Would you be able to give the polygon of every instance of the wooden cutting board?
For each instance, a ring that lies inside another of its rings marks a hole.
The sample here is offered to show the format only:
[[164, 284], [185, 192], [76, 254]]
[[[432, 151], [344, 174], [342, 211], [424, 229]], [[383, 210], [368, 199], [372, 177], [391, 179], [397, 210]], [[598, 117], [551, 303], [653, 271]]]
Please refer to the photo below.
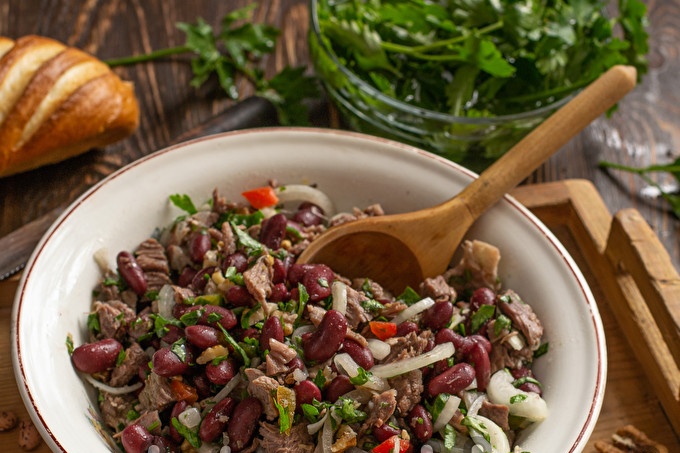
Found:
[[[568, 180], [554, 183], [521, 186], [512, 193], [515, 197], [534, 212], [555, 234], [570, 252], [588, 280], [598, 304], [606, 333], [608, 352], [608, 378], [602, 412], [585, 452], [594, 452], [594, 441], [609, 439], [612, 433], [624, 425], [633, 424], [655, 441], [665, 445], [672, 452], [680, 452], [680, 390], [679, 356], [680, 280], [664, 248], [636, 210], [625, 210], [612, 217], [592, 184], [583, 180]], [[10, 349], [10, 329], [11, 307], [18, 280], [14, 278], [0, 284], [0, 411], [13, 410], [20, 418], [29, 419], [14, 381]], [[18, 433], [17, 429], [0, 434], [0, 451], [7, 453], [22, 452], [17, 443]], [[49, 451], [44, 443], [35, 451], [44, 452]]]

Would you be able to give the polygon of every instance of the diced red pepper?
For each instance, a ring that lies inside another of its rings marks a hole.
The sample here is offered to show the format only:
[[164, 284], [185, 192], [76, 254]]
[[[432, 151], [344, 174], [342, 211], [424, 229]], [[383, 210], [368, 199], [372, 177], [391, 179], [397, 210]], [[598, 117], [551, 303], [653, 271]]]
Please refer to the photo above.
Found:
[[170, 386], [173, 393], [177, 401], [185, 401], [190, 404], [194, 403], [198, 400], [198, 396], [196, 388], [178, 379], [172, 379], [170, 382]]
[[410, 453], [414, 450], [409, 440], [403, 439], [398, 436], [399, 435], [394, 435], [372, 449], [372, 453]]
[[275, 191], [271, 186], [264, 186], [242, 192], [242, 195], [246, 198], [250, 205], [256, 209], [261, 209], [267, 207], [275, 206], [279, 201]]
[[369, 324], [371, 332], [380, 340], [385, 340], [392, 337], [396, 334], [397, 330], [397, 326], [395, 323], [382, 321], [370, 321]]

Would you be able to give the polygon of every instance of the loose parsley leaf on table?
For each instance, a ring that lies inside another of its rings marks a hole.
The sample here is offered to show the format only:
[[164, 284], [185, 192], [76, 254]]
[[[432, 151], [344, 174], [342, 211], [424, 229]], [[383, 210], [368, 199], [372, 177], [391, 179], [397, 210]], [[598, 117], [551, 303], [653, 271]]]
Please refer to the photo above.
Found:
[[156, 50], [147, 54], [112, 59], [104, 61], [111, 67], [141, 63], [186, 53], [194, 53], [191, 63], [193, 75], [191, 86], [198, 88], [215, 74], [222, 89], [232, 100], [238, 100], [241, 96], [237, 83], [240, 78], [245, 78], [253, 86], [254, 94], [269, 100], [276, 107], [281, 124], [297, 124], [304, 125], [308, 123], [307, 110], [302, 101], [319, 96], [318, 84], [314, 77], [305, 75], [305, 67], [294, 68], [286, 67], [269, 79], [258, 65], [264, 56], [273, 52], [280, 30], [267, 24], [251, 23], [252, 14], [257, 5], [254, 3], [231, 12], [222, 18], [220, 30], [216, 33], [210, 25], [200, 18], [193, 24], [181, 22], [175, 26], [187, 35], [185, 44], [180, 46]]
[[649, 175], [651, 173], [665, 172], [671, 174], [680, 185], [680, 158], [677, 159], [671, 163], [667, 164], [652, 165], [644, 167], [633, 167], [606, 161], [601, 161], [598, 165], [602, 168], [610, 168], [636, 174], [640, 176], [647, 183], [659, 190], [660, 195], [667, 201], [676, 217], [680, 220], [680, 195], [665, 190], [656, 183]]

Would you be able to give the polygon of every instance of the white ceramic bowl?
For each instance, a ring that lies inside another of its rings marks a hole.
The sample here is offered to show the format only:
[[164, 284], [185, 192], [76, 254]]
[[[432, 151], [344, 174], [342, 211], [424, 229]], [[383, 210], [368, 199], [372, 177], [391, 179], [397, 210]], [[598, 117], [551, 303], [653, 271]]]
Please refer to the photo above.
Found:
[[[127, 166], [84, 194], [56, 222], [40, 242], [24, 272], [14, 305], [12, 333], [14, 370], [21, 394], [34, 422], [52, 450], [68, 452], [87, 451], [91, 453], [111, 450], [94, 428], [98, 416], [94, 392], [86, 386], [71, 365], [65, 341], [70, 333], [76, 345], [85, 342], [86, 318], [91, 302], [91, 292], [100, 274], [92, 255], [104, 247], [112, 253], [138, 245], [158, 226], [168, 224], [178, 213], [167, 201], [170, 193], [187, 193], [196, 200], [207, 199], [215, 186], [227, 197], [236, 198], [243, 188], [259, 185], [273, 177], [282, 183], [315, 183], [335, 200], [339, 210], [381, 202], [387, 212], [402, 212], [426, 207], [449, 198], [476, 177], [473, 173], [432, 154], [394, 142], [336, 130], [278, 129], [240, 131], [206, 138], [167, 148]], [[534, 364], [544, 386], [544, 395], [552, 415], [524, 432], [519, 440], [523, 450], [534, 452], [581, 452], [594, 426], [602, 404], [606, 373], [605, 339], [598, 311], [585, 280], [566, 251], [540, 221], [510, 197], [506, 197], [478, 221], [469, 235], [500, 247], [502, 257], [499, 272], [505, 287], [515, 289], [527, 302], [531, 303], [544, 325], [551, 350]]]

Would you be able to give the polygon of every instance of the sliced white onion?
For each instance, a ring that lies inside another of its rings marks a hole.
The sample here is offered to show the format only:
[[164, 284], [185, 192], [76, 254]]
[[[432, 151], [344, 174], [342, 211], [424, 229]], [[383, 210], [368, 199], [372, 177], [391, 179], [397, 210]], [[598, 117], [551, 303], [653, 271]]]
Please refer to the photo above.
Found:
[[311, 424], [307, 424], [307, 429], [309, 434], [312, 435], [316, 433], [323, 427], [324, 423], [328, 417], [329, 416], [329, 412], [327, 412], [323, 417], [316, 422]]
[[157, 300], [159, 313], [163, 318], [168, 319], [174, 319], [173, 313], [173, 309], [175, 305], [174, 291], [171, 285], [165, 284], [159, 291]]
[[225, 445], [220, 448], [219, 453], [231, 453], [231, 448], [229, 446]]
[[433, 431], [436, 432], [440, 431], [444, 426], [448, 424], [455, 414], [460, 404], [461, 400], [458, 396], [450, 395], [449, 397], [433, 425]]
[[487, 393], [489, 400], [493, 403], [508, 406], [510, 414], [525, 418], [531, 421], [536, 422], [544, 420], [548, 414], [547, 404], [541, 396], [533, 392], [526, 392], [513, 386], [513, 376], [507, 371], [503, 369], [496, 372], [491, 376], [487, 389]]
[[347, 288], [346, 284], [340, 281], [334, 281], [331, 286], [332, 294], [332, 299], [333, 309], [339, 312], [344, 315], [346, 314], [347, 300]]
[[159, 447], [156, 445], [152, 445], [148, 448], [147, 453], [160, 453], [160, 447]]
[[302, 370], [298, 368], [294, 368], [296, 369], [293, 372], [293, 377], [296, 382], [300, 382], [306, 380], [308, 377], [308, 373], [306, 370]]
[[111, 266], [109, 265], [110, 259], [108, 249], [104, 248], [99, 248], [101, 249], [96, 250], [93, 256], [96, 263], [99, 268], [101, 273], [105, 275], [107, 273], [111, 270]]
[[327, 417], [323, 425], [321, 436], [321, 444], [323, 452], [331, 452], [332, 450], [333, 437], [334, 431], [332, 422], [331, 417]]
[[[484, 448], [483, 451], [490, 453], [503, 453], [510, 452], [511, 448], [507, 437], [501, 428], [496, 423], [485, 417], [478, 415], [466, 416], [474, 420], [478, 426], [484, 426], [486, 432], [482, 433], [473, 428], [470, 429], [470, 437], [474, 440], [476, 444]], [[491, 452], [487, 452], [486, 447], [488, 447], [490, 442]], [[489, 441], [486, 440], [484, 434], [488, 434]]]
[[524, 340], [521, 335], [518, 334], [510, 336], [507, 340], [507, 342], [514, 350], [519, 351], [523, 349], [526, 345], [525, 341]]
[[82, 374], [86, 381], [87, 381], [92, 385], [100, 390], [113, 395], [121, 395], [130, 393], [135, 391], [143, 386], [143, 382], [138, 382], [132, 385], [119, 387], [114, 387], [103, 383], [95, 379], [89, 374]]
[[475, 392], [470, 393], [476, 396], [468, 407], [467, 415], [477, 415], [482, 406], [483, 402], [486, 400], [486, 396], [483, 394], [479, 394]]
[[388, 356], [391, 350], [391, 346], [387, 343], [381, 340], [373, 338], [367, 339], [368, 347], [372, 354], [375, 359], [381, 360]]
[[192, 429], [199, 425], [201, 421], [201, 413], [197, 408], [193, 407], [189, 407], [178, 415], [178, 421], [188, 428]]
[[432, 307], [435, 303], [433, 299], [429, 297], [427, 297], [417, 302], [403, 310], [392, 319], [391, 321], [397, 324], [399, 324]]
[[304, 325], [300, 326], [293, 331], [292, 336], [291, 334], [292, 339], [299, 338], [305, 333], [311, 332], [315, 330], [317, 328], [313, 325], [309, 324], [308, 325]]
[[284, 203], [290, 201], [306, 201], [314, 204], [323, 210], [325, 215], [329, 217], [333, 216], [335, 213], [335, 207], [333, 201], [322, 191], [316, 188], [307, 185], [299, 184], [289, 184], [276, 188], [276, 193], [281, 203]]
[[420, 355], [395, 362], [387, 364], [375, 365], [370, 370], [374, 376], [385, 378], [389, 378], [406, 373], [410, 371], [424, 367], [434, 363], [440, 360], [447, 359], [454, 354], [455, 348], [451, 342], [447, 342], [435, 346], [433, 349]]
[[[356, 377], [359, 373], [358, 369], [359, 365], [353, 360], [349, 354], [345, 353], [339, 353], [334, 356], [334, 362], [337, 368], [347, 374], [351, 378]], [[389, 387], [386, 381], [380, 377], [372, 373], [373, 367], [367, 382], [362, 385], [363, 387], [378, 391], [384, 391]]]
[[[240, 374], [236, 374], [215, 396], [210, 399], [215, 403], [218, 403], [230, 394], [233, 389], [241, 383], [242, 379]], [[251, 365], [255, 366], [252, 362]]]

